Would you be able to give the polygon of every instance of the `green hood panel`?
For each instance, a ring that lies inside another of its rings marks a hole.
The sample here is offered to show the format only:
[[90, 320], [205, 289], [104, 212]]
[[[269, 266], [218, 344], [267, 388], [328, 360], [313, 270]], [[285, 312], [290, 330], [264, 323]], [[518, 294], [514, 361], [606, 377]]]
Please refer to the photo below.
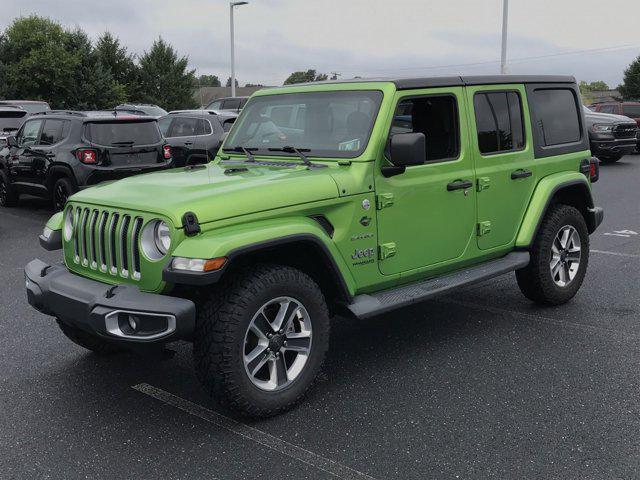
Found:
[[338, 188], [330, 172], [332, 167], [307, 170], [303, 167], [282, 167], [254, 166], [243, 163], [233, 164], [234, 169], [247, 168], [234, 172], [230, 171], [231, 164], [210, 163], [203, 167], [187, 170], [183, 168], [145, 174], [110, 183], [95, 186], [74, 195], [71, 201], [136, 211], [157, 213], [171, 219], [175, 226], [180, 226], [183, 213], [190, 211], [196, 214], [200, 223], [204, 223], [284, 207], [330, 199], [338, 197]]

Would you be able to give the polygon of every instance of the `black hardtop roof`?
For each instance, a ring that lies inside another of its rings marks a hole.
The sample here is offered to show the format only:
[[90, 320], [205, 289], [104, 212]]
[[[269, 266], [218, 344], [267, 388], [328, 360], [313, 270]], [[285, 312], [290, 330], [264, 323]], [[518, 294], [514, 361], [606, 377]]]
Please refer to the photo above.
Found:
[[398, 90], [454, 86], [467, 86], [480, 85], [503, 84], [561, 83], [574, 84], [577, 80], [572, 76], [548, 75], [480, 75], [478, 76], [449, 76], [396, 78], [392, 77], [386, 78], [360, 78], [331, 80], [284, 86], [289, 87], [300, 85], [323, 84], [359, 83], [370, 82], [393, 82]]
[[72, 117], [82, 119], [82, 121], [98, 122], [103, 121], [107, 122], [116, 120], [117, 121], [156, 121], [156, 117], [145, 115], [136, 115], [127, 113], [115, 112], [113, 110], [103, 111], [85, 111], [63, 110], [48, 110], [50, 111], [39, 112], [32, 114], [33, 117], [40, 116], [66, 118]]

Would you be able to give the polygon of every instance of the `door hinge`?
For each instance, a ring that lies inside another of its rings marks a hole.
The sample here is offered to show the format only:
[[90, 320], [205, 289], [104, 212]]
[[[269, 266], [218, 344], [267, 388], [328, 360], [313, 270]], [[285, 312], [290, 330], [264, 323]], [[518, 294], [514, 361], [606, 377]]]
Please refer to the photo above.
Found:
[[490, 177], [479, 177], [477, 180], [477, 192], [480, 192], [489, 188], [490, 186]]
[[379, 259], [382, 260], [395, 256], [397, 252], [397, 250], [395, 242], [391, 242], [389, 243], [381, 244], [379, 247]]
[[376, 208], [379, 210], [392, 206], [394, 202], [394, 195], [391, 193], [384, 193], [376, 196]]
[[482, 221], [484, 222], [479, 222], [477, 225], [477, 235], [479, 236], [483, 236], [491, 232], [491, 222], [489, 221]]

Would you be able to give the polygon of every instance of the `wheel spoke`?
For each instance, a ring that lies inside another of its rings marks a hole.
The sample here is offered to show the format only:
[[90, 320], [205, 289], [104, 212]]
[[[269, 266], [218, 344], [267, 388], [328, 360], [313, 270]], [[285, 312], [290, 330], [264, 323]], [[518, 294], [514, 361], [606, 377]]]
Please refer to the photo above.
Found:
[[308, 352], [310, 345], [311, 341], [310, 337], [287, 337], [286, 344], [283, 348], [287, 350], [299, 352]]
[[568, 279], [566, 274], [567, 272], [562, 263], [560, 263], [557, 270], [558, 270], [558, 279], [563, 285], [566, 284], [566, 283]]
[[275, 319], [272, 324], [274, 330], [278, 331], [282, 329], [286, 329], [289, 325], [294, 315], [299, 309], [299, 305], [292, 301], [286, 301], [280, 303], [280, 308], [277, 314]]
[[555, 254], [552, 256], [552, 260], [550, 266], [550, 267], [552, 271], [553, 272], [557, 266], [561, 259], [560, 255], [559, 254]]
[[570, 228], [565, 227], [560, 233], [561, 237], [560, 239], [560, 243], [563, 249], [566, 249], [568, 245], [569, 238], [571, 234], [571, 232]]
[[566, 280], [564, 281], [569, 282], [571, 279], [571, 275], [570, 268], [568, 263], [565, 263], [563, 268]]
[[266, 347], [259, 345], [244, 359], [247, 363], [247, 368], [253, 377], [260, 370], [269, 359], [270, 357], [269, 353], [266, 351]]
[[573, 262], [577, 262], [580, 260], [581, 256], [580, 249], [573, 251], [570, 250], [567, 254], [567, 260]]
[[288, 376], [284, 356], [280, 355], [273, 360], [275, 365], [274, 370], [276, 376], [275, 380], [277, 386], [281, 386], [288, 382]]
[[270, 323], [262, 311], [256, 317], [252, 323], [251, 329], [260, 339], [267, 340], [267, 335], [272, 333], [272, 328]]
[[552, 268], [552, 275], [554, 279], [554, 281], [559, 274], [559, 273], [562, 268], [562, 264], [563, 263], [559, 262]]

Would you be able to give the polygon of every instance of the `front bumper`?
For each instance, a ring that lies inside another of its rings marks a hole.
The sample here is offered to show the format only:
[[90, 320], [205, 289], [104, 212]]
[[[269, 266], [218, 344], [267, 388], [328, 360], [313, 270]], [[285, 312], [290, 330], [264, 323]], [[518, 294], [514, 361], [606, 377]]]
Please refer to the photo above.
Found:
[[591, 140], [591, 148], [592, 154], [596, 156], [619, 155], [625, 155], [633, 153], [636, 148], [638, 140], [634, 137], [630, 138], [605, 140]]
[[30, 304], [40, 312], [57, 318], [63, 322], [116, 343], [135, 345], [158, 343], [164, 343], [175, 340], [191, 338], [195, 327], [195, 304], [190, 300], [163, 295], [141, 292], [137, 287], [129, 285], [114, 286], [88, 279], [72, 273], [62, 264], [49, 265], [37, 259], [30, 262], [25, 268], [27, 297]]

